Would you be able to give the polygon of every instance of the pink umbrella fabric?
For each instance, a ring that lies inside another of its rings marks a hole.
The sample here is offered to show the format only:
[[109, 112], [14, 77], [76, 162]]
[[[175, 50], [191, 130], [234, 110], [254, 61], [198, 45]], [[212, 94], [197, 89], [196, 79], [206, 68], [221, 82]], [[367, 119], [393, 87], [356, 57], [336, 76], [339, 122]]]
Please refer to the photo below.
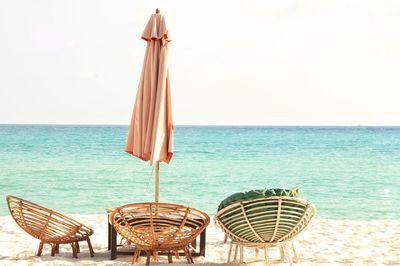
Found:
[[147, 45], [142, 72], [137, 92], [136, 99], [128, 134], [125, 151], [145, 161], [150, 161], [150, 165], [160, 162], [164, 162], [169, 163], [173, 156], [173, 149], [174, 127], [172, 119], [171, 100], [170, 86], [168, 66], [168, 45], [171, 40], [166, 26], [165, 19], [157, 10], [151, 17], [142, 35], [142, 39], [147, 41]]

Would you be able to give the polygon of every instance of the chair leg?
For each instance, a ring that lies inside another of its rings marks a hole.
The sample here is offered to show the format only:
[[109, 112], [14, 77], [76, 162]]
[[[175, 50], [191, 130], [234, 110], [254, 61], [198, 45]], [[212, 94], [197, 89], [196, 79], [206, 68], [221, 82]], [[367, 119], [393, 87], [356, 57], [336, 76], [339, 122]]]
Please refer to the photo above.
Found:
[[192, 264], [194, 264], [194, 261], [190, 250], [188, 247], [188, 254]]
[[235, 245], [234, 257], [234, 261], [237, 262], [237, 258], [238, 248], [238, 244]]
[[39, 245], [38, 252], [37, 250], [36, 256], [41, 256], [43, 247], [43, 242], [40, 242]]
[[255, 255], [258, 260], [259, 254], [259, 248], [256, 247], [255, 250]]
[[189, 257], [187, 253], [187, 249], [186, 248], [182, 249], [184, 250], [184, 253], [186, 257], [188, 264], [190, 264], [191, 263]]
[[224, 243], [227, 243], [228, 236], [229, 235], [225, 234], [224, 241]]
[[51, 256], [55, 256], [56, 250], [56, 244], [51, 244]]
[[72, 257], [74, 258], [78, 258], [78, 256], [76, 252], [76, 247], [74, 242], [73, 242], [69, 245], [71, 245], [72, 251]]
[[285, 252], [288, 259], [289, 265], [293, 266], [292, 265], [292, 259], [290, 254], [289, 245], [290, 244], [285, 244], [285, 251], [287, 252]]
[[55, 253], [58, 254], [59, 254], [59, 244], [56, 244]]
[[147, 256], [146, 261], [146, 265], [150, 265], [150, 261], [151, 253], [150, 251], [146, 250], [146, 258]]
[[77, 253], [80, 253], [80, 247], [78, 242], [78, 241], [74, 243], [76, 243], [76, 247]]
[[175, 250], [175, 257], [176, 259], [180, 259], [179, 252], [178, 250]]
[[135, 257], [136, 257], [137, 250], [136, 249], [132, 256], [131, 264], [134, 265], [136, 261]]
[[77, 255], [76, 245], [75, 242], [72, 242], [71, 245], [73, 258], [78, 258]]
[[228, 254], [228, 258], [227, 263], [230, 263], [231, 256], [233, 243], [231, 241]]
[[173, 263], [171, 251], [169, 249], [167, 252], [168, 259], [168, 263]]
[[270, 264], [269, 261], [270, 263], [269, 258], [269, 250], [266, 245], [265, 247], [264, 245], [264, 258], [265, 260], [264, 265], [268, 265]]
[[244, 262], [243, 251], [243, 247], [244, 246], [240, 245], [240, 263], [243, 264]]
[[89, 238], [87, 238], [87, 242], [90, 254], [91, 257], [94, 257], [94, 252], [93, 248], [91, 244], [91, 242]]
[[283, 246], [281, 246], [283, 245], [279, 246], [280, 252], [280, 257], [281, 255], [279, 262], [284, 262], [285, 260], [285, 251]]
[[136, 248], [134, 253], [132, 257], [132, 264], [135, 264], [137, 262], [140, 255], [141, 250], [140, 252], [140, 250]]
[[153, 261], [157, 262], [158, 260], [158, 251], [153, 251]]
[[184, 252], [188, 262], [188, 264], [194, 264], [194, 262], [191, 256], [189, 249], [186, 247], [184, 248]]
[[294, 256], [294, 262], [297, 263], [299, 262], [299, 260], [297, 252], [295, 248], [294, 242], [292, 240], [291, 243]]

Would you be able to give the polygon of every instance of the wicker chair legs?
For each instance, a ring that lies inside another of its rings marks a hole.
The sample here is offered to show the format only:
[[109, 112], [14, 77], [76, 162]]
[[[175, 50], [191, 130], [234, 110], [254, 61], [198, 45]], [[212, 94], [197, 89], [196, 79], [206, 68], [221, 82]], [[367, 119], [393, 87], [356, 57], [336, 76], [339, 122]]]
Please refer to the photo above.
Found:
[[230, 260], [232, 251], [232, 247], [233, 245], [231, 241], [228, 253], [228, 256], [227, 263], [230, 263]]
[[51, 244], [51, 256], [55, 256], [56, 252], [56, 245], [58, 244]]
[[[59, 254], [59, 245], [61, 244], [55, 243], [45, 243], [41, 242], [40, 241], [39, 246], [37, 253], [34, 255], [39, 256], [43, 255], [42, 254], [43, 246], [45, 244], [50, 244], [51, 246], [51, 256], [56, 256], [54, 255]], [[80, 248], [78, 242], [74, 242], [70, 243], [72, 250], [72, 254], [74, 258], [77, 258], [77, 254], [80, 253]], [[89, 238], [87, 238], [87, 242], [91, 258], [92, 257], [94, 257], [94, 251], [93, 249]]]
[[93, 248], [91, 244], [90, 238], [87, 238], [87, 242], [89, 250], [91, 257], [94, 257], [94, 252]]
[[73, 242], [69, 245], [71, 245], [73, 256], [73, 258], [78, 258], [77, 255], [78, 251], [77, 253], [77, 247], [75, 243], [76, 242]]
[[279, 246], [280, 255], [280, 259], [279, 262], [282, 263], [285, 261], [285, 253], [284, 246], [280, 245], [282, 246]]
[[153, 251], [153, 261], [157, 262], [158, 260], [158, 252], [157, 251]]
[[168, 263], [173, 263], [171, 251], [169, 249], [167, 252], [168, 259]]
[[293, 261], [296, 263], [298, 263], [298, 261], [299, 261], [297, 252], [295, 248], [294, 242], [292, 240], [291, 243], [294, 257], [294, 259]]
[[[233, 261], [235, 262], [239, 262], [237, 260], [238, 251], [239, 253], [239, 261], [240, 263], [244, 263], [244, 256], [243, 252], [244, 247], [242, 245], [236, 244], [235, 245], [234, 257]], [[228, 259], [227, 263], [228, 262], [229, 263], [232, 261], [230, 260], [231, 256], [233, 243], [231, 242], [229, 250]]]
[[138, 262], [138, 259], [140, 255], [141, 251], [140, 249], [136, 248], [134, 253], [132, 257], [132, 261], [131, 264], [136, 264], [134, 263]]
[[146, 265], [150, 265], [150, 261], [151, 253], [150, 251], [146, 251], [146, 258], [147, 256], [146, 261]]
[[285, 246], [286, 250], [286, 255], [288, 256], [286, 256], [288, 259], [289, 265], [293, 266], [292, 265], [292, 259], [290, 254], [289, 245], [290, 244], [286, 244]]
[[[152, 258], [153, 256], [153, 260], [156, 261], [158, 260], [158, 251], [156, 251], [146, 250], [146, 265], [150, 265], [151, 256]], [[194, 264], [194, 260], [191, 254], [189, 247], [185, 247], [181, 249], [183, 250], [188, 263], [189, 264]], [[172, 255], [173, 257], [174, 253], [177, 259], [179, 259], [178, 250], [169, 250], [165, 251], [167, 252], [168, 263], [173, 263]], [[138, 249], [136, 249], [132, 257], [132, 261], [130, 262], [135, 265], [138, 261], [142, 250]]]
[[74, 242], [76, 243], [76, 247], [77, 253], [80, 253], [80, 249], [79, 242]]
[[[279, 262], [283, 262], [287, 261], [291, 266], [293, 262], [298, 262], [298, 256], [294, 246], [293, 242], [290, 242], [283, 245], [279, 246], [281, 258], [280, 258]], [[238, 262], [241, 264], [245, 263], [244, 260], [244, 246], [239, 244], [235, 244], [231, 242], [229, 247], [227, 263], [231, 263], [232, 250], [234, 245], [235, 246], [234, 257], [233, 262]], [[265, 259], [264, 265], [270, 265], [269, 254], [269, 250], [267, 246], [263, 246], [264, 252], [264, 261]], [[256, 248], [256, 257], [258, 260], [258, 252], [259, 254], [258, 248]], [[291, 248], [293, 253], [293, 258], [291, 255]], [[239, 252], [239, 261], [237, 260], [238, 254]]]
[[265, 260], [264, 265], [269, 265], [269, 250], [265, 245], [264, 248], [264, 258]]
[[244, 262], [243, 246], [241, 245], [239, 246], [240, 250], [240, 264], [243, 264]]
[[38, 250], [36, 254], [36, 256], [41, 256], [43, 247], [43, 242], [40, 242]]
[[235, 247], [234, 258], [234, 262], [237, 262], [238, 246], [236, 243]]
[[[230, 244], [228, 255], [227, 263], [230, 263], [231, 261], [232, 249], [234, 244], [233, 243], [232, 241]], [[236, 262], [237, 262], [238, 246], [238, 244], [235, 244], [234, 258], [233, 261]]]
[[184, 251], [189, 265], [190, 264], [194, 264], [194, 261], [191, 255], [190, 251], [188, 247], [184, 248]]
[[[287, 258], [289, 263], [295, 262], [296, 264], [299, 261], [297, 252], [294, 245], [293, 241], [291, 241], [284, 245], [279, 247], [280, 249], [281, 259], [280, 257], [280, 262], [284, 262], [285, 260], [285, 258]], [[293, 258], [290, 253], [290, 248], [291, 249], [292, 249], [293, 254]], [[290, 247], [291, 245], [291, 248]]]

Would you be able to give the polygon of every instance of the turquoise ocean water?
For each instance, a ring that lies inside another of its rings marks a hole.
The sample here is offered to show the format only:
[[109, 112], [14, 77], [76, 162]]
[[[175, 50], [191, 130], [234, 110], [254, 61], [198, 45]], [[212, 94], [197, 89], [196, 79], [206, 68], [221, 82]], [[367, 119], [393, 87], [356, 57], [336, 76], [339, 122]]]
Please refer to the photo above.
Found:
[[[339, 219], [400, 219], [400, 127], [285, 127], [209, 126], [177, 126], [175, 137], [175, 155], [170, 165], [161, 164], [161, 200], [194, 206], [214, 214], [220, 201], [232, 193], [260, 188], [289, 188], [297, 186], [301, 188], [303, 197], [317, 205], [319, 217]], [[128, 126], [16, 125], [0, 125], [0, 215], [7, 215], [5, 196], [10, 194], [22, 197], [66, 213], [93, 214], [105, 213], [107, 207], [128, 203], [153, 200], [153, 169], [146, 163], [123, 152]]]

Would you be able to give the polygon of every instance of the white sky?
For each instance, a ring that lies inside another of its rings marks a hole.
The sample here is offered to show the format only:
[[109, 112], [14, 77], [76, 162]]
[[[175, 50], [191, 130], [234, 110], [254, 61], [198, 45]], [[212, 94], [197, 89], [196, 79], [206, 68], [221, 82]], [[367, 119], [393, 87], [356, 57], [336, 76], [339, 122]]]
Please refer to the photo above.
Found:
[[400, 125], [400, 1], [340, 0], [309, 1], [293, 0], [258, 1], [174, 1], [34, 0], [0, 0], [0, 123], [129, 124], [146, 45], [139, 37], [153, 10], [158, 6], [165, 16], [173, 40], [170, 51], [170, 67], [173, 107], [175, 124], [247, 124], [270, 125]]

